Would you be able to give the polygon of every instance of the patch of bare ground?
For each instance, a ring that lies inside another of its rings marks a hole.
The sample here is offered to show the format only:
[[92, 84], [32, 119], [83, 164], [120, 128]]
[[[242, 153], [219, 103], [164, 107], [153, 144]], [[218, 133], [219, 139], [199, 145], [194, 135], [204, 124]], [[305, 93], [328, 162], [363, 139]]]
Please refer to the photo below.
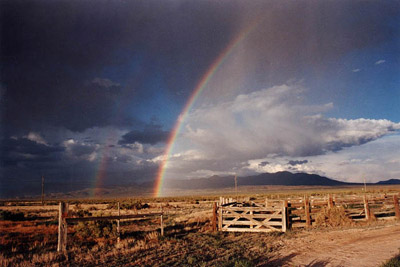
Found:
[[394, 223], [389, 225], [378, 225], [359, 228], [347, 229], [313, 230], [300, 232], [292, 238], [283, 240], [283, 244], [277, 252], [273, 261], [278, 266], [362, 266], [366, 267], [371, 266], [378, 266], [398, 253], [400, 248], [400, 223]]

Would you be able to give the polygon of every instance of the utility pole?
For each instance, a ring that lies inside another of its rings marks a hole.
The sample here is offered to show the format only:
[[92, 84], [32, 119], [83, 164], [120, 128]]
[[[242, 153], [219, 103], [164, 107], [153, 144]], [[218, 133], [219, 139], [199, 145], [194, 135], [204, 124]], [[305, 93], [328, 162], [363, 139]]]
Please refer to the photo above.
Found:
[[364, 193], [368, 192], [367, 191], [366, 182], [365, 175], [364, 177]]
[[42, 175], [41, 190], [41, 202], [43, 206], [44, 204], [44, 176]]
[[[236, 198], [238, 198], [237, 183], [237, 176], [235, 173], [235, 179], [234, 177], [235, 184], [235, 188]], [[237, 200], [238, 202], [238, 199]]]

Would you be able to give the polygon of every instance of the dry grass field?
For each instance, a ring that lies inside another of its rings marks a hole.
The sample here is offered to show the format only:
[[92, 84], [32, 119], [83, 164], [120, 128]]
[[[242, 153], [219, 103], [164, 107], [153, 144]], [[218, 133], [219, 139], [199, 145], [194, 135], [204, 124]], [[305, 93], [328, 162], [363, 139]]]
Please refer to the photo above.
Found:
[[[398, 254], [400, 246], [400, 224], [396, 219], [385, 220], [359, 221], [349, 224], [344, 218], [343, 223], [333, 226], [319, 224], [307, 229], [294, 229], [285, 233], [278, 232], [266, 233], [238, 233], [212, 232], [212, 203], [218, 200], [218, 192], [205, 196], [189, 196], [163, 198], [99, 199], [66, 200], [69, 204], [69, 216], [80, 217], [117, 215], [117, 200], [121, 205], [121, 215], [158, 212], [163, 209], [164, 236], [160, 236], [160, 220], [159, 216], [142, 219], [121, 220], [121, 241], [117, 243], [116, 221], [79, 222], [68, 225], [67, 253], [57, 253], [58, 209], [58, 200], [46, 201], [45, 205], [34, 201], [2, 201], [0, 209], [1, 214], [0, 227], [0, 266], [168, 266], [378, 266]], [[355, 188], [315, 189], [306, 188], [286, 190], [283, 188], [270, 192], [241, 193], [240, 197], [250, 197], [255, 201], [267, 198], [274, 199], [307, 195], [342, 194], [363, 194]], [[400, 193], [400, 187], [371, 187], [369, 193]], [[327, 216], [328, 212], [324, 210], [323, 216]]]

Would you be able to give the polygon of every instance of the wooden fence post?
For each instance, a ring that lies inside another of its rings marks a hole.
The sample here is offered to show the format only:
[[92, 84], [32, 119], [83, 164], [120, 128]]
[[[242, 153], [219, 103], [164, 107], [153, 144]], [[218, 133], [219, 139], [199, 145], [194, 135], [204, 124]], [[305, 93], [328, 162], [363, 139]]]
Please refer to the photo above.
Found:
[[[120, 219], [118, 219], [117, 222], [117, 243], [120, 243]], [[118, 216], [120, 216], [120, 202], [118, 202]]]
[[396, 218], [399, 219], [400, 219], [400, 212], [399, 203], [397, 195], [393, 195], [394, 206], [395, 210]]
[[68, 216], [68, 203], [63, 202], [59, 202], [59, 211], [58, 222], [59, 220], [58, 229], [58, 242], [57, 251], [65, 253], [66, 252], [67, 238], [67, 223], [65, 218]]
[[282, 232], [286, 232], [288, 230], [289, 226], [288, 206], [288, 204], [287, 200], [283, 200], [282, 203]]
[[333, 198], [331, 194], [328, 194], [328, 208], [333, 208], [334, 207]]
[[306, 219], [306, 226], [307, 228], [311, 227], [311, 222], [310, 209], [310, 205], [309, 198], [306, 196], [304, 196], [305, 213]]
[[369, 205], [367, 198], [367, 197], [368, 196], [364, 195], [364, 204], [365, 216], [366, 220], [371, 220], [371, 215]]
[[219, 215], [218, 222], [218, 228], [220, 232], [222, 229], [223, 222], [222, 221], [223, 218], [222, 213], [222, 205], [221, 202], [218, 208]]
[[160, 222], [161, 236], [164, 236], [164, 231], [163, 216], [163, 208], [161, 204], [161, 209]]
[[213, 204], [212, 224], [212, 230], [214, 233], [217, 229], [217, 204], [215, 201]]

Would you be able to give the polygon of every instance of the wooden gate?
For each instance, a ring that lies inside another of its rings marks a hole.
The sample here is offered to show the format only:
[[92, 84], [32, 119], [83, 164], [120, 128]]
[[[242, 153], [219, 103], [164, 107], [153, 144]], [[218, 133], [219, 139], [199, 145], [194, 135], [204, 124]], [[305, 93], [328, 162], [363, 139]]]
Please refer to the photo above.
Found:
[[259, 205], [245, 206], [238, 203], [227, 203], [229, 204], [219, 205], [218, 210], [218, 227], [219, 231], [246, 232], [263, 232], [280, 231], [285, 232], [288, 226], [287, 219], [287, 208], [283, 202], [281, 207], [267, 207]]

